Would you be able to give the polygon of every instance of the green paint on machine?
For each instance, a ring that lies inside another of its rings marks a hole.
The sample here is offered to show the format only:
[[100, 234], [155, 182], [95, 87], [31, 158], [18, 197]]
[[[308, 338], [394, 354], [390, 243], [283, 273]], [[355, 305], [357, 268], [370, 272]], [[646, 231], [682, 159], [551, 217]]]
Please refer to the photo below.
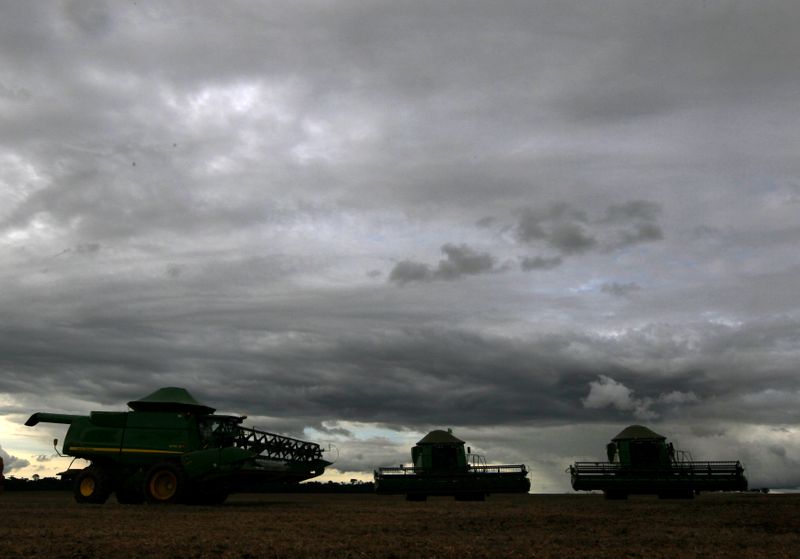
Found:
[[739, 461], [694, 461], [688, 453], [675, 449], [672, 443], [667, 443], [666, 438], [641, 425], [631, 425], [617, 435], [606, 446], [608, 462], [576, 462], [569, 469], [573, 489], [580, 491], [602, 490], [607, 499], [625, 499], [632, 494], [655, 494], [662, 498], [690, 499], [700, 491], [745, 491], [748, 486], [743, 467]]
[[173, 503], [220, 504], [233, 492], [250, 490], [266, 483], [284, 482], [295, 483], [321, 475], [330, 463], [322, 458], [323, 451], [319, 445], [242, 426], [244, 417], [215, 415], [215, 409], [198, 402], [184, 388], [168, 387], [128, 404], [132, 412], [92, 412], [87, 416], [36, 412], [25, 422], [28, 427], [43, 422], [69, 425], [63, 444], [63, 454], [91, 461], [83, 470], [68, 470], [61, 475], [74, 478], [74, 494], [77, 501], [83, 503], [104, 503], [113, 492], [120, 503]]
[[375, 490], [377, 494], [405, 494], [408, 501], [424, 501], [429, 496], [452, 496], [459, 500], [483, 500], [492, 493], [527, 493], [531, 486], [525, 465], [487, 465], [481, 456], [472, 454], [464, 448], [465, 442], [455, 437], [450, 431], [434, 430], [418, 442], [411, 452], [413, 465], [409, 467], [390, 467], [380, 468], [374, 472]]

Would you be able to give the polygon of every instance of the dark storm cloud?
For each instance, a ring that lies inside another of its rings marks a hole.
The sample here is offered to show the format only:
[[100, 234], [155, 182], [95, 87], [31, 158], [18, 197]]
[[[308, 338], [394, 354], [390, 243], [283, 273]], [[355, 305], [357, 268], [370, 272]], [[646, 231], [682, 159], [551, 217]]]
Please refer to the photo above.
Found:
[[637, 291], [641, 290], [641, 286], [633, 282], [623, 283], [612, 282], [601, 285], [600, 290], [605, 293], [618, 297], [625, 297]]
[[560, 257], [526, 257], [521, 260], [520, 266], [523, 271], [542, 270], [547, 270], [555, 268], [561, 265], [564, 260]]
[[643, 200], [635, 200], [625, 204], [609, 206], [606, 211], [606, 216], [600, 222], [616, 228], [616, 239], [611, 242], [612, 248], [619, 248], [644, 243], [663, 240], [664, 236], [662, 229], [657, 221], [662, 212], [661, 205]]
[[434, 275], [446, 280], [459, 278], [464, 275], [474, 275], [489, 272], [494, 268], [495, 260], [491, 255], [485, 252], [478, 252], [465, 245], [458, 245], [446, 244], [441, 248], [447, 258], [440, 261]]
[[596, 239], [586, 233], [585, 226], [575, 223], [560, 223], [552, 226], [549, 232], [547, 239], [548, 244], [553, 248], [560, 251], [564, 254], [571, 254], [582, 253], [587, 251], [594, 247], [597, 243]]
[[[394, 331], [362, 329], [302, 331], [292, 335], [255, 329], [263, 316], [279, 316], [282, 310], [264, 308], [254, 314], [250, 325], [243, 311], [221, 316], [211, 308], [193, 318], [206, 328], [163, 327], [118, 316], [113, 322], [95, 321], [55, 329], [47, 324], [31, 325], [28, 330], [3, 332], [0, 391], [61, 409], [60, 399], [118, 405], [164, 385], [186, 386], [201, 400], [231, 412], [294, 419], [280, 425], [294, 429], [331, 420], [369, 421], [391, 425], [440, 424], [478, 425], [546, 422], [624, 421], [645, 417], [672, 417], [672, 410], [690, 410], [693, 416], [735, 419], [743, 412], [760, 421], [796, 422], [797, 406], [763, 405], [768, 400], [792, 399], [799, 389], [789, 350], [800, 328], [795, 322], [751, 324], [735, 328], [700, 324], [690, 331], [683, 327], [637, 330], [610, 338], [582, 333], [507, 338], [448, 328], [409, 328]], [[625, 386], [631, 397], [603, 400], [591, 391]], [[57, 386], [59, 395], [36, 396], [42, 386]], [[758, 389], [743, 381], [755, 373], [762, 379]], [[764, 361], [763, 356], [772, 353], [784, 356]]]
[[396, 264], [389, 274], [389, 281], [395, 282], [402, 285], [403, 284], [416, 281], [424, 282], [433, 280], [433, 271], [430, 265], [413, 261], [405, 260]]
[[660, 227], [656, 221], [661, 211], [660, 205], [647, 201], [636, 200], [623, 204], [606, 207], [605, 215], [593, 219], [584, 211], [563, 202], [541, 209], [527, 208], [523, 209], [514, 228], [516, 236], [522, 243], [533, 244], [540, 242], [564, 255], [575, 255], [594, 250], [611, 250], [642, 243], [663, 240], [663, 234]]
[[463, 244], [461, 245], [446, 244], [441, 247], [441, 251], [445, 254], [445, 258], [439, 261], [438, 265], [434, 268], [426, 264], [410, 261], [402, 261], [395, 265], [389, 275], [389, 281], [401, 284], [418, 281], [423, 282], [438, 280], [456, 280], [465, 276], [482, 274], [491, 272], [495, 270], [495, 258], [486, 252], [479, 252]]
[[516, 226], [516, 233], [521, 241], [526, 242], [537, 240], [547, 240], [552, 243], [552, 227], [572, 227], [577, 228], [587, 223], [587, 215], [582, 211], [574, 208], [565, 202], [561, 202], [550, 207], [541, 209], [526, 208], [522, 210], [519, 220]]
[[[557, 378], [538, 378], [537, 369], [554, 361], [567, 368], [576, 367], [564, 356], [539, 355], [533, 350], [462, 333], [423, 330], [384, 336], [359, 336], [313, 342], [315, 335], [301, 354], [291, 347], [276, 348], [268, 353], [221, 347], [186, 352], [152, 347], [151, 355], [134, 358], [134, 346], [125, 352], [116, 347], [112, 363], [110, 346], [91, 348], [81, 339], [65, 340], [65, 347], [32, 357], [29, 367], [18, 365], [19, 372], [35, 368], [46, 371], [45, 362], [72, 361], [76, 366], [71, 370], [49, 370], [36, 380], [27, 382], [12, 373], [4, 374], [3, 392], [34, 392], [42, 382], [59, 384], [67, 394], [82, 395], [89, 387], [83, 378], [103, 378], [93, 397], [103, 404], [142, 396], [140, 386], [175, 383], [181, 375], [191, 374], [194, 378], [191, 389], [198, 397], [221, 408], [246, 407], [238, 411], [253, 414], [264, 410], [271, 415], [314, 418], [314, 423], [334, 418], [402, 425], [412, 421], [480, 423], [489, 420], [503, 422], [526, 419], [563, 417], [578, 408], [578, 397], [585, 387], [551, 386]], [[222, 373], [231, 380], [223, 389], [211, 380]], [[545, 341], [544, 347], [565, 345], [564, 341]], [[528, 363], [532, 358], [540, 364], [531, 372]], [[19, 362], [24, 348], [18, 348], [14, 359]], [[469, 417], [461, 417], [463, 409], [470, 409]], [[258, 364], [267, 357], [267, 365]]]

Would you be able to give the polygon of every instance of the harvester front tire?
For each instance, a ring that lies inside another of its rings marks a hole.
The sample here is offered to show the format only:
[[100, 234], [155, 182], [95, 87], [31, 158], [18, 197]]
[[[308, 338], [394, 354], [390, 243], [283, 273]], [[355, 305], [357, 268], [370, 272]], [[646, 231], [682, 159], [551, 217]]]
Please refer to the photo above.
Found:
[[427, 500], [427, 495], [423, 493], [409, 493], [405, 496], [407, 501], [416, 502], [423, 502]]
[[186, 485], [185, 477], [180, 467], [172, 463], [164, 462], [155, 465], [147, 472], [143, 489], [144, 497], [147, 502], [151, 504], [172, 504], [180, 502], [184, 496]]
[[73, 487], [73, 491], [76, 502], [80, 503], [101, 504], [106, 502], [112, 491], [112, 484], [109, 475], [99, 466], [91, 465], [78, 473], [74, 481]]
[[604, 498], [607, 500], [628, 500], [628, 494], [622, 491], [614, 490], [604, 490]]

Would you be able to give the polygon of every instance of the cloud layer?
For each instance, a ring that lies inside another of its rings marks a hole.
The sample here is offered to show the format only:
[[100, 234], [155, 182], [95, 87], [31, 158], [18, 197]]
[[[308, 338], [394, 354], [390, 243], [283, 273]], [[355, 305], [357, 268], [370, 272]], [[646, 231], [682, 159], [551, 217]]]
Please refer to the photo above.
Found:
[[11, 3], [0, 23], [0, 444], [21, 473], [59, 465], [38, 460], [59, 429], [19, 427], [38, 408], [74, 413], [124, 407], [125, 402], [167, 385], [187, 386], [198, 398], [227, 412], [247, 414], [265, 428], [336, 442], [343, 470], [369, 473], [376, 463], [405, 461], [415, 437], [432, 428], [451, 427], [493, 461], [527, 461], [546, 490], [566, 490], [564, 468], [571, 459], [600, 459], [606, 441], [628, 423], [643, 422], [712, 458], [742, 458], [755, 484], [798, 486], [798, 274], [798, 75], [800, 7], [780, 0], [755, 3], [571, 2], [431, 3], [279, 1], [266, 9], [250, 3], [141, 5], [73, 0], [57, 3]]

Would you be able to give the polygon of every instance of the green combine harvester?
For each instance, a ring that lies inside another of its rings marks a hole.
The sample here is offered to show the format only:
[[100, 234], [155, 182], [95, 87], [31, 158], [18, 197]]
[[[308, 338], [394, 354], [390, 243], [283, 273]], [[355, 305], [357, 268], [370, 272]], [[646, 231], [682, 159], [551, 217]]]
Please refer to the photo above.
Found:
[[379, 494], [405, 494], [408, 501], [425, 501], [428, 496], [454, 496], [456, 500], [471, 501], [483, 501], [487, 495], [494, 493], [527, 493], [531, 486], [525, 465], [487, 465], [480, 456], [471, 454], [471, 449], [465, 450], [463, 441], [453, 436], [451, 431], [433, 430], [411, 449], [413, 466], [380, 468], [374, 472], [375, 492]]
[[119, 503], [163, 503], [220, 504], [230, 493], [256, 489], [265, 483], [284, 482], [293, 483], [319, 476], [330, 463], [322, 458], [322, 448], [316, 444], [241, 426], [245, 417], [214, 415], [215, 409], [199, 403], [183, 388], [167, 387], [128, 404], [132, 411], [122, 412], [93, 411], [88, 416], [46, 413], [35, 413], [24, 424], [31, 427], [43, 422], [69, 425], [63, 444], [63, 454], [90, 461], [90, 466], [79, 470], [69, 469], [60, 475], [74, 478], [74, 497], [80, 503], [104, 503], [114, 492]]
[[602, 490], [607, 499], [625, 499], [632, 494], [655, 494], [662, 498], [690, 499], [700, 491], [746, 491], [748, 486], [740, 461], [693, 461], [688, 453], [674, 449], [672, 443], [667, 443], [666, 438], [641, 425], [632, 425], [620, 432], [607, 446], [608, 462], [578, 462], [569, 467], [573, 489], [580, 491]]

